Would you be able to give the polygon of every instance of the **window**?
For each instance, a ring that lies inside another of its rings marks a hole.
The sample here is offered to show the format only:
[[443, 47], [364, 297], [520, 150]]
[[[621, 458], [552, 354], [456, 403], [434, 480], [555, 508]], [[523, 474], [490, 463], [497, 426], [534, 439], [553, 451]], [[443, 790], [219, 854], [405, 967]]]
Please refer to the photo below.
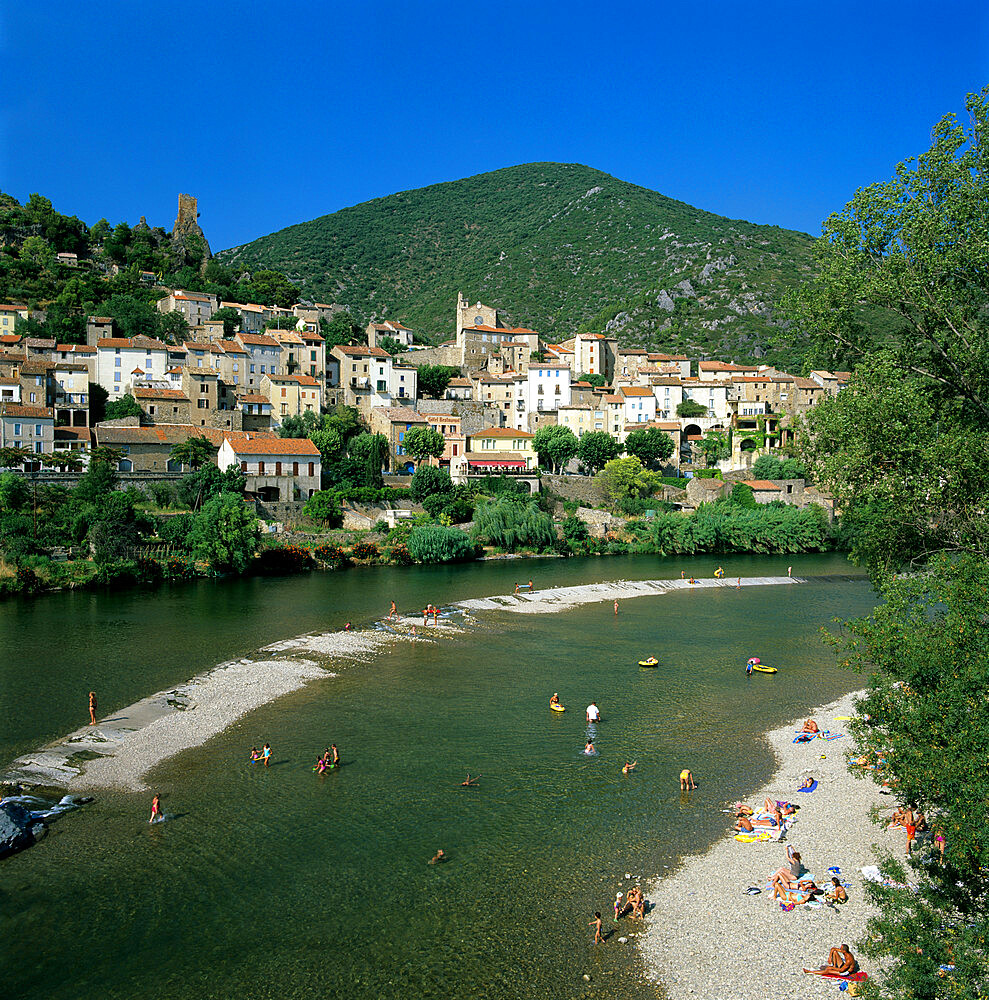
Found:
[[292, 472], [293, 476], [297, 476], [299, 473], [299, 462], [293, 462], [293, 470]]
[[258, 471], [259, 475], [264, 475], [265, 471], [265, 464], [263, 460], [259, 460], [258, 467]]
[[308, 465], [309, 473], [308, 473], [310, 477], [314, 476], [314, 462], [310, 462]]
[[197, 401], [197, 408], [202, 409], [209, 408], [209, 403], [208, 399], [199, 398]]
[[282, 463], [279, 461], [275, 463], [275, 476], [282, 476]]
[[[30, 401], [32, 402], [36, 402], [36, 393], [32, 392], [30, 394]], [[117, 379], [119, 382], [119, 375]]]
[[250, 373], [253, 374], [255, 373], [255, 369], [256, 365], [252, 364], [250, 366]]
[[149, 405], [148, 407], [148, 411], [149, 415], [154, 415], [155, 413], [155, 406], [153, 405]]
[[287, 394], [287, 389], [283, 387], [282, 389], [281, 387], [281, 397], [285, 398]]
[[[261, 373], [264, 374], [266, 373], [266, 367], [263, 363], [261, 366]], [[273, 370], [272, 373], [274, 373]]]
[[121, 365], [121, 359], [118, 355], [118, 357], [115, 357], [114, 361], [115, 363], [115, 367], [120, 367]]
[[235, 372], [239, 371], [239, 367], [238, 363], [234, 362], [232, 366], [232, 370]]
[[114, 375], [114, 382], [118, 384], [121, 380], [120, 376], [120, 372], [115, 372]]
[[14, 435], [21, 435], [21, 423], [14, 423]]

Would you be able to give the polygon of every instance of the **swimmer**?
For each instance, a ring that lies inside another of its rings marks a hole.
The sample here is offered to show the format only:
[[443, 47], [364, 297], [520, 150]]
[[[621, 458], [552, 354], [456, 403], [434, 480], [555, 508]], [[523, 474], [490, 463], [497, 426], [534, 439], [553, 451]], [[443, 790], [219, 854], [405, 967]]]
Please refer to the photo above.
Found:
[[617, 598], [614, 602], [614, 612], [616, 616], [617, 616], [619, 612], [619, 608]]
[[416, 626], [413, 625], [411, 629], [411, 633], [413, 641], [415, 639], [417, 634], [416, 630]]
[[530, 579], [528, 583], [528, 587], [531, 594], [534, 588], [533, 581]]
[[594, 745], [592, 741], [588, 741], [585, 746], [584, 754], [589, 755], [596, 753]]
[[560, 704], [558, 693], [554, 693], [549, 702], [551, 706]]
[[630, 762], [632, 763], [626, 761], [622, 769], [622, 773], [627, 775], [629, 773], [636, 767], [638, 761]]
[[313, 770], [319, 774], [323, 774], [327, 768], [327, 763], [325, 754], [318, 758]]
[[689, 584], [694, 585], [697, 581], [691, 576], [689, 579]]
[[753, 671], [754, 662], [751, 658], [746, 665], [746, 674], [750, 676]]
[[736, 589], [740, 589], [740, 576], [737, 580], [736, 587]]
[[449, 859], [447, 857], [442, 849], [438, 849], [436, 853], [426, 864], [433, 865], [445, 862]]
[[352, 627], [351, 623], [349, 621], [345, 624], [344, 629], [346, 631], [350, 631]]
[[787, 573], [788, 577], [792, 577], [792, 566], [788, 566], [788, 568]]
[[681, 570], [681, 578], [682, 580], [685, 579], [685, 571]]
[[95, 715], [98, 705], [95, 692], [91, 691], [89, 693], [89, 712], [91, 719], [89, 725], [94, 726], [97, 724]]
[[697, 788], [692, 773], [689, 769], [682, 769], [680, 776], [680, 784], [681, 790], [687, 790]]
[[265, 767], [268, 767], [271, 755], [271, 749], [269, 743], [264, 743], [260, 759], [263, 761]]
[[160, 808], [160, 794], [156, 793], [152, 801], [149, 823], [154, 823], [156, 820], [159, 821], [163, 818]]
[[520, 590], [520, 586], [518, 582], [515, 583], [514, 595], [518, 595]]
[[460, 783], [460, 787], [478, 787], [479, 775], [472, 778], [468, 771], [466, 781]]
[[715, 571], [714, 576], [719, 579], [724, 577], [724, 570], [720, 565]]

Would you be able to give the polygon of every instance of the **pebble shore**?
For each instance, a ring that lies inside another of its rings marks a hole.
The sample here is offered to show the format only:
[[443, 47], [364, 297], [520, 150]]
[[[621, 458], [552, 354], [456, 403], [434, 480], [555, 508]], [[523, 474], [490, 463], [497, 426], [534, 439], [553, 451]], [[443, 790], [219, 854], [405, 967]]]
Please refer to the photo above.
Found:
[[[844, 756], [852, 746], [846, 723], [835, 717], [855, 715], [854, 703], [859, 691], [810, 713], [822, 730], [846, 733], [843, 739], [796, 744], [791, 741], [804, 719], [793, 721], [766, 735], [780, 766], [770, 782], [746, 798], [748, 804], [759, 809], [767, 796], [801, 804], [797, 820], [781, 842], [740, 843], [729, 830], [734, 817], [725, 815], [726, 836], [705, 854], [686, 858], [676, 873], [648, 886], [646, 897], [654, 906], [646, 920], [646, 931], [637, 937], [648, 979], [663, 986], [670, 1000], [721, 1000], [726, 996], [788, 1000], [799, 995], [837, 995], [838, 982], [802, 974], [802, 967], [816, 968], [825, 963], [830, 948], [846, 942], [854, 947], [874, 909], [865, 900], [861, 868], [876, 863], [874, 844], [902, 855], [906, 847], [904, 830], [887, 831], [871, 822], [870, 811], [874, 804], [891, 811], [894, 798], [881, 795], [871, 779], [860, 780], [848, 773]], [[839, 866], [850, 900], [840, 907], [800, 905], [785, 913], [766, 888], [768, 875], [785, 864], [787, 843], [801, 854], [804, 867], [821, 887], [831, 883], [827, 868]], [[692, 794], [715, 810], [729, 809], [732, 804], [715, 799], [698, 774], [699, 788]], [[795, 792], [808, 774], [820, 780], [816, 791], [809, 794]], [[761, 894], [746, 895], [749, 885], [762, 888]], [[861, 967], [872, 976], [875, 971], [866, 960]]]

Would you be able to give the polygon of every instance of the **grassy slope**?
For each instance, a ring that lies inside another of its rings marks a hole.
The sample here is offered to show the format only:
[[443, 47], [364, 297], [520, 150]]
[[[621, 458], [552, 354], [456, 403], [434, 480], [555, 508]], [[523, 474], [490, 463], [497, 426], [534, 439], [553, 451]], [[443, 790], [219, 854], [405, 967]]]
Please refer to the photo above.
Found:
[[[452, 335], [456, 292], [499, 308], [508, 322], [529, 326], [554, 339], [565, 339], [580, 328], [615, 331], [623, 345], [649, 346], [748, 359], [769, 344], [773, 304], [785, 287], [803, 280], [812, 268], [811, 237], [801, 233], [726, 219], [580, 165], [537, 162], [381, 198], [290, 227], [219, 255], [225, 263], [273, 267], [301, 284], [309, 299], [347, 304], [359, 320], [398, 318], [435, 341]], [[680, 296], [672, 313], [657, 303], [686, 278], [694, 293]], [[716, 265], [702, 278], [704, 266]]]

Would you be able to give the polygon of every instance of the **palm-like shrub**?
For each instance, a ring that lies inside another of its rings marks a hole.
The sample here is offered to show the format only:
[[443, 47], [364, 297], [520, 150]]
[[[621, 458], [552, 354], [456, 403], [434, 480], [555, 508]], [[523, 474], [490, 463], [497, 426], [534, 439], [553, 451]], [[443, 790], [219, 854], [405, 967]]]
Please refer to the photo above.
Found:
[[511, 551], [521, 548], [541, 548], [553, 545], [556, 537], [551, 517], [541, 511], [534, 501], [520, 503], [508, 498], [479, 503], [474, 514], [474, 537], [483, 544], [493, 545]]

